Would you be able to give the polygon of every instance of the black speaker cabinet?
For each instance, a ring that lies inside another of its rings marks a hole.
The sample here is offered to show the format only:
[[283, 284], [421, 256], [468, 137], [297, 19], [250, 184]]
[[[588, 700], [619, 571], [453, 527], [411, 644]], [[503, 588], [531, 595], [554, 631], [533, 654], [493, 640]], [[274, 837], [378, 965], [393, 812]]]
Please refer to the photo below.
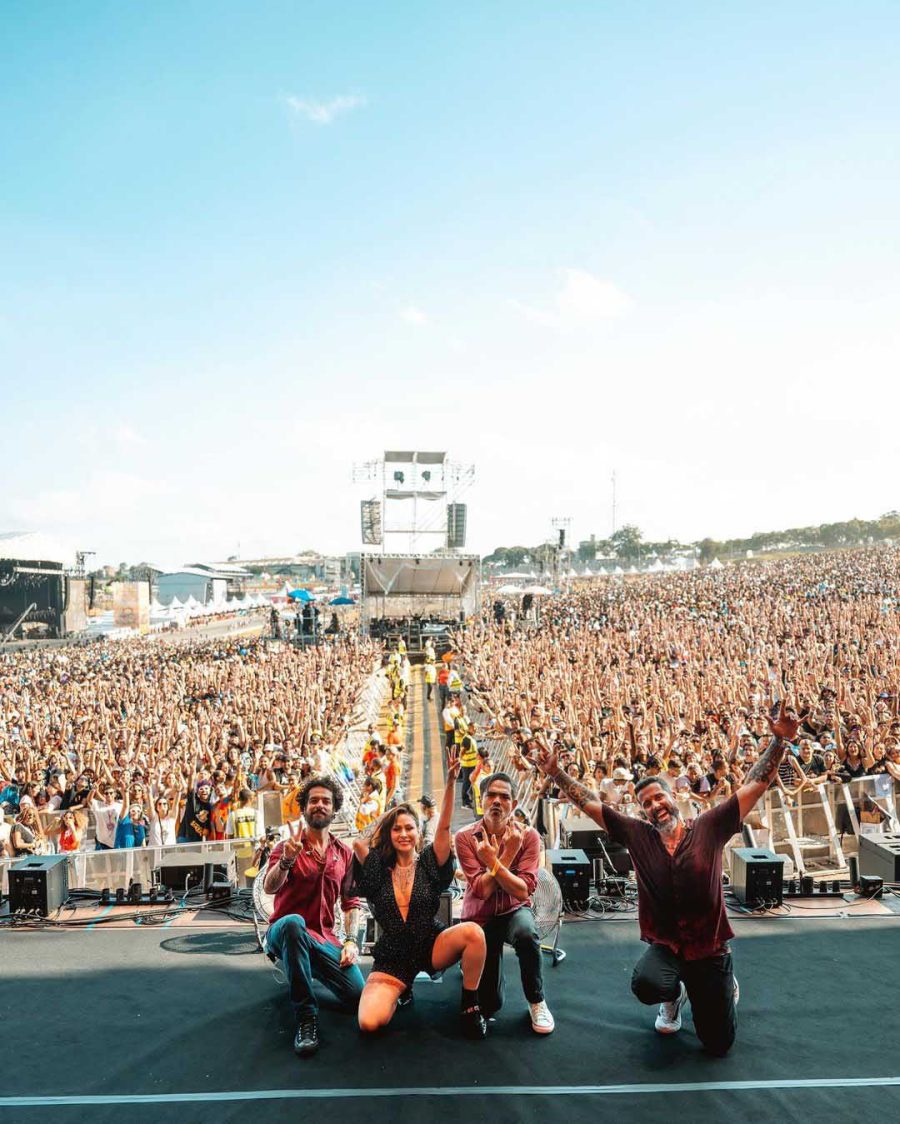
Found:
[[68, 867], [66, 854], [34, 856], [22, 859], [9, 868], [9, 907], [11, 914], [21, 910], [37, 913], [45, 917], [57, 911], [68, 898]]
[[592, 871], [591, 863], [584, 851], [580, 849], [548, 849], [547, 854], [547, 861], [554, 876], [560, 887], [564, 900], [586, 901], [590, 896], [590, 882]]
[[900, 833], [879, 833], [877, 834], [860, 834], [859, 839], [859, 851], [858, 862], [860, 875], [880, 876], [885, 884], [900, 883]]
[[742, 903], [753, 906], [765, 904], [769, 906], [781, 905], [783, 898], [783, 866], [786, 858], [765, 849], [743, 847], [732, 850], [731, 867], [731, 889], [735, 897]]

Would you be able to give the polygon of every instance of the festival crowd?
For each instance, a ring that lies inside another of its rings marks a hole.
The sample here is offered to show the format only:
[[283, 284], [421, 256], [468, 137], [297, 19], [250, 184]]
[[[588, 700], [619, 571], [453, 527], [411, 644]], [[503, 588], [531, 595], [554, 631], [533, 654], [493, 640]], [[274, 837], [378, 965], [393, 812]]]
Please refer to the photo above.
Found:
[[741, 784], [768, 740], [767, 716], [774, 701], [788, 693], [804, 718], [796, 743], [779, 768], [777, 782], [789, 801], [811, 786], [881, 774], [900, 780], [900, 619], [897, 596], [900, 579], [900, 550], [882, 548], [813, 555], [702, 570], [603, 581], [542, 602], [537, 624], [512, 628], [507, 603], [489, 607], [480, 624], [460, 637], [468, 686], [498, 730], [510, 735], [518, 745], [517, 769], [532, 770], [537, 750], [535, 735], [549, 735], [557, 744], [566, 772], [594, 788], [605, 803], [634, 806], [634, 784], [646, 775], [662, 775], [699, 810], [730, 795]]
[[377, 646], [351, 635], [318, 647], [269, 646], [256, 639], [204, 640], [182, 643], [137, 638], [84, 647], [9, 653], [0, 658], [0, 854], [19, 855], [84, 849], [89, 826], [96, 850], [228, 838], [257, 838], [263, 825], [257, 823], [258, 793], [275, 792], [281, 800], [283, 823], [299, 818], [298, 794], [306, 777], [336, 768], [335, 751], [354, 719], [354, 709], [364, 684], [378, 664]]

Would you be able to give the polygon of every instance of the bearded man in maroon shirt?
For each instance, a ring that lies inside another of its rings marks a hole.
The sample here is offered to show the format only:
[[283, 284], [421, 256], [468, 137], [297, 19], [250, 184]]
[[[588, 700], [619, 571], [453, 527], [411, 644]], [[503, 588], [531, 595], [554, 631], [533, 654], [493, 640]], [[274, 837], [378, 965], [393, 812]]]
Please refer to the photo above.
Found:
[[[300, 1057], [314, 1053], [319, 1048], [318, 1001], [312, 982], [319, 980], [350, 1012], [357, 1009], [364, 982], [358, 966], [359, 949], [355, 938], [359, 924], [359, 900], [355, 893], [351, 850], [344, 842], [331, 834], [329, 828], [342, 805], [343, 795], [340, 787], [331, 777], [321, 776], [308, 779], [299, 792], [299, 805], [306, 825], [289, 826], [289, 836], [272, 849], [264, 881], [264, 892], [274, 895], [274, 905], [266, 940], [268, 953], [282, 964], [289, 983], [290, 997], [297, 1023], [294, 1050]], [[345, 938], [342, 945], [335, 933], [335, 913], [339, 902], [343, 910]]]
[[726, 915], [722, 886], [722, 851], [773, 780], [785, 752], [786, 742], [795, 739], [801, 720], [786, 710], [783, 699], [776, 715], [768, 720], [773, 740], [746, 777], [745, 783], [728, 799], [698, 817], [690, 827], [685, 824], [664, 776], [643, 777], [634, 787], [645, 821], [622, 815], [585, 786], [561, 770], [554, 751], [543, 741], [539, 761], [540, 770], [552, 778], [568, 799], [609, 833], [610, 838], [628, 848], [634, 866], [638, 890], [638, 915], [641, 938], [649, 947], [633, 971], [631, 987], [642, 1004], [660, 1004], [655, 1027], [662, 1035], [680, 1031], [682, 1007], [690, 1000], [696, 1033], [707, 1052], [724, 1057], [735, 1040], [738, 987], [733, 972], [729, 940], [734, 935]]

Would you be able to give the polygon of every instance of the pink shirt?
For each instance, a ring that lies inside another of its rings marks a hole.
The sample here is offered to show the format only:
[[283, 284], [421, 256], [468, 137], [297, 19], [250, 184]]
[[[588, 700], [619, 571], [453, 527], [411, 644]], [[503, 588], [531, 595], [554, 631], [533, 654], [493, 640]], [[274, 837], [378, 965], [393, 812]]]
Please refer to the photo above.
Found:
[[462, 906], [462, 919], [483, 922], [497, 916], [502, 916], [526, 905], [532, 906], [532, 896], [536, 887], [540, 853], [539, 835], [535, 829], [527, 828], [524, 833], [520, 850], [508, 867], [511, 872], [525, 882], [529, 896], [525, 902], [511, 896], [498, 885], [487, 898], [481, 895], [481, 876], [487, 872], [476, 853], [476, 834], [487, 835], [482, 819], [458, 832], [455, 837], [455, 846], [458, 860], [466, 878], [467, 884]]

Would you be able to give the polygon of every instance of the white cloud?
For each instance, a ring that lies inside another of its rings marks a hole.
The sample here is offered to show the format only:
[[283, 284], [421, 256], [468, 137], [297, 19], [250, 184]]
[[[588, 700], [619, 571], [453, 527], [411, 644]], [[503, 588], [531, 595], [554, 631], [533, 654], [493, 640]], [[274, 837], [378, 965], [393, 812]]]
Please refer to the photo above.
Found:
[[568, 268], [561, 271], [560, 287], [550, 307], [535, 307], [515, 300], [510, 302], [520, 313], [535, 322], [549, 327], [560, 328], [576, 327], [621, 317], [630, 311], [633, 306], [633, 300], [612, 282], [598, 277], [585, 270]]
[[429, 323], [429, 318], [425, 312], [415, 305], [411, 304], [401, 308], [400, 315], [404, 321], [417, 327], [421, 327]]
[[331, 124], [337, 117], [358, 108], [364, 107], [367, 103], [365, 97], [360, 95], [340, 95], [327, 100], [304, 99], [291, 95], [284, 97], [284, 102], [295, 115], [303, 117], [314, 124], [322, 126]]

